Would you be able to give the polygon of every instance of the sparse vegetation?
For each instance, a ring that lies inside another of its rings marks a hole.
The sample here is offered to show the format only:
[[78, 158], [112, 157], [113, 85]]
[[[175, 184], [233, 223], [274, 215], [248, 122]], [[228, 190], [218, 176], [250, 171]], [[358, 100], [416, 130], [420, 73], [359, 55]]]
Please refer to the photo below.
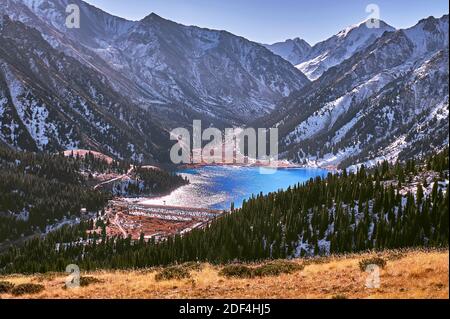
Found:
[[371, 257], [373, 258], [368, 258], [364, 259], [359, 262], [359, 267], [361, 271], [366, 271], [367, 267], [370, 265], [376, 265], [382, 268], [384, 268], [385, 267], [387, 263], [386, 260], [380, 257]]
[[12, 288], [11, 293], [16, 296], [19, 296], [27, 294], [36, 294], [41, 292], [45, 289], [44, 285], [40, 284], [27, 283], [23, 284], [20, 284]]
[[0, 294], [4, 293], [8, 293], [13, 289], [14, 285], [14, 284], [11, 283], [6, 281], [0, 281]]
[[155, 275], [155, 280], [157, 281], [168, 280], [172, 280], [177, 279], [177, 280], [190, 278], [191, 277], [190, 273], [187, 268], [180, 266], [172, 266], [164, 268]]
[[[310, 262], [301, 272], [281, 275], [246, 278], [232, 277], [224, 277], [220, 275], [221, 270], [231, 265], [216, 265], [204, 263], [199, 271], [190, 271], [191, 278], [176, 279], [159, 281], [155, 280], [155, 273], [160, 272], [161, 268], [148, 269], [144, 273], [141, 269], [108, 271], [102, 270], [85, 273], [83, 276], [96, 278], [102, 281], [85, 289], [61, 289], [61, 284], [68, 274], [60, 273], [42, 282], [46, 290], [36, 295], [26, 295], [27, 298], [145, 298], [174, 298], [178, 299], [217, 298], [301, 298], [350, 299], [359, 298], [438, 298], [449, 299], [449, 279], [448, 249], [410, 249], [402, 251], [403, 258], [388, 261], [381, 275], [381, 289], [367, 289], [365, 285], [368, 274], [359, 270], [360, 260], [381, 256], [387, 260], [387, 256], [391, 255], [391, 251], [383, 251], [375, 255], [372, 251], [359, 254], [334, 255], [327, 258], [308, 258], [307, 260], [319, 259], [321, 262]], [[37, 275], [16, 275], [2, 276], [1, 280], [17, 285], [27, 282], [35, 282]], [[258, 268], [266, 263], [241, 264], [250, 268]], [[21, 298], [6, 292], [1, 298]], [[299, 265], [305, 264], [303, 259], [290, 260]], [[176, 267], [187, 269], [182, 264]]]
[[273, 276], [277, 276], [283, 274], [290, 274], [294, 272], [302, 270], [304, 266], [296, 263], [284, 260], [276, 260], [254, 267], [250, 267], [245, 265], [239, 264], [234, 264], [228, 265], [222, 268], [219, 274], [225, 277], [246, 278], [260, 277]]
[[181, 267], [185, 268], [186, 270], [197, 271], [201, 271], [203, 267], [203, 264], [198, 262], [186, 262], [181, 265]]
[[95, 284], [103, 282], [102, 281], [94, 277], [90, 276], [83, 276], [81, 277], [80, 278], [80, 286], [83, 287], [90, 286], [88, 285]]
[[170, 266], [166, 267], [157, 272], [155, 276], [156, 281], [180, 279], [186, 279], [191, 278], [191, 271], [198, 272], [202, 270], [203, 264], [196, 262], [188, 262], [180, 265]]
[[386, 257], [386, 261], [389, 261], [398, 260], [405, 257], [406, 255], [406, 254], [400, 251], [391, 251], [393, 252], [389, 252]]
[[246, 278], [250, 278], [254, 276], [254, 274], [253, 269], [247, 266], [239, 264], [229, 264], [231, 265], [224, 266], [219, 273], [221, 275], [225, 277]]
[[60, 274], [61, 273], [53, 272], [48, 272], [44, 273], [40, 273], [36, 275], [36, 280], [39, 282], [50, 281], [52, 280]]
[[277, 276], [283, 274], [290, 274], [302, 270], [304, 266], [296, 263], [284, 260], [278, 260], [269, 262], [258, 267], [254, 269], [255, 276], [263, 277], [266, 276]]

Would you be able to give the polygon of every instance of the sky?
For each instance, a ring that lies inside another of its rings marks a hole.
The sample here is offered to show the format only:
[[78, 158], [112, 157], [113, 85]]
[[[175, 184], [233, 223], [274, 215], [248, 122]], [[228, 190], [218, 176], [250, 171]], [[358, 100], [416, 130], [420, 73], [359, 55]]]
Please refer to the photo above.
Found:
[[431, 16], [439, 17], [449, 12], [448, 0], [337, 0], [200, 0], [84, 0], [112, 14], [132, 20], [139, 20], [153, 12], [167, 19], [184, 24], [228, 31], [235, 34], [260, 43], [272, 43], [292, 38], [299, 37], [312, 44], [322, 41], [348, 26], [366, 20], [371, 14], [365, 11], [368, 4], [376, 4], [380, 10], [380, 18], [389, 24], [397, 28], [405, 28], [416, 24], [418, 20]]

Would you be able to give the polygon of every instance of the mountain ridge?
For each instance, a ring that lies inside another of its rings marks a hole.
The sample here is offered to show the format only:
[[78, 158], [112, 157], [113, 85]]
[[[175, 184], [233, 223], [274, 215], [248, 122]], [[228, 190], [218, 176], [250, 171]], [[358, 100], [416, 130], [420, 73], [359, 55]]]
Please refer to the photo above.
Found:
[[[394, 160], [405, 158], [406, 154], [426, 153], [439, 148], [448, 141], [443, 135], [448, 128], [442, 121], [448, 114], [445, 90], [448, 85], [445, 55], [448, 51], [448, 14], [440, 18], [429, 17], [421, 20], [413, 27], [396, 30], [381, 20], [379, 29], [368, 28], [365, 21], [345, 28], [333, 36], [313, 46], [298, 38], [270, 45], [262, 45], [224, 31], [183, 25], [151, 13], [139, 21], [131, 21], [111, 15], [80, 0], [72, 1], [80, 6], [82, 17], [81, 29], [68, 29], [64, 26], [68, 0], [5, 0], [0, 7], [11, 20], [21, 22], [38, 33], [49, 46], [44, 51], [51, 52], [55, 60], [71, 57], [77, 61], [81, 72], [98, 83], [100, 91], [124, 104], [118, 113], [106, 115], [107, 106], [94, 98], [93, 108], [100, 110], [102, 119], [110, 123], [121, 123], [122, 129], [117, 131], [138, 135], [139, 152], [131, 152], [125, 141], [118, 142], [102, 136], [95, 122], [81, 124], [59, 114], [59, 125], [80, 132], [85, 124], [99, 134], [93, 139], [86, 134], [66, 139], [61, 135], [64, 130], [48, 126], [35, 117], [47, 116], [48, 109], [55, 109], [54, 101], [61, 101], [55, 81], [62, 77], [74, 92], [80, 86], [54, 68], [50, 68], [30, 47], [3, 51], [6, 56], [14, 54], [32, 56], [40, 67], [38, 75], [29, 62], [21, 74], [42, 77], [33, 86], [29, 80], [26, 88], [30, 102], [26, 116], [18, 116], [22, 108], [16, 93], [10, 99], [11, 87], [8, 82], [19, 83], [11, 75], [11, 65], [18, 66], [11, 57], [2, 77], [3, 103], [10, 105], [0, 113], [3, 143], [24, 149], [53, 151], [77, 147], [76, 141], [90, 141], [82, 145], [117, 157], [150, 158], [170, 146], [168, 131], [175, 127], [190, 127], [195, 118], [219, 128], [248, 125], [280, 128], [280, 157], [308, 165], [349, 167], [386, 158]], [[383, 114], [394, 118], [378, 118], [375, 113], [380, 103], [384, 103]], [[426, 119], [439, 120], [434, 130], [426, 125]], [[71, 93], [72, 101], [65, 99], [64, 105], [77, 104], [76, 93]], [[291, 59], [303, 59], [298, 65], [313, 81], [292, 65], [297, 62]], [[123, 122], [128, 104], [133, 117]], [[93, 97], [89, 88], [85, 87], [82, 96]], [[434, 135], [435, 141], [423, 138], [424, 134]], [[380, 134], [387, 129], [393, 135], [384, 137]], [[23, 123], [13, 133], [12, 126], [19, 122]], [[390, 103], [392, 92], [396, 92], [395, 103]], [[45, 99], [49, 108], [39, 105]], [[43, 130], [50, 138], [39, 136]], [[369, 118], [384, 124], [370, 123]]]
[[396, 29], [383, 21], [379, 20], [380, 28], [370, 28], [363, 22], [346, 28], [329, 38], [314, 45], [309, 53], [299, 65], [295, 66], [307, 75], [310, 80], [316, 80], [329, 68], [339, 64], [359, 51], [364, 49], [378, 38], [385, 32], [390, 32]]
[[[225, 31], [219, 31], [184, 25], [162, 18], [153, 13], [139, 21], [130, 21], [110, 15], [81, 1], [72, 1], [79, 6], [83, 17], [80, 30], [70, 29], [61, 34], [49, 38], [49, 42], [68, 54], [88, 63], [108, 75], [115, 83], [117, 91], [122, 92], [144, 108], [160, 114], [170, 113], [164, 120], [170, 121], [170, 116], [179, 117], [175, 108], [182, 109], [183, 123], [191, 121], [195, 114], [200, 113], [212, 122], [242, 123], [244, 119], [253, 118], [255, 113], [266, 113], [273, 109], [278, 100], [309, 82], [304, 75], [282, 59], [260, 45]], [[35, 21], [32, 26], [48, 35], [64, 29], [65, 12], [60, 10], [68, 0], [48, 1], [6, 0], [5, 11], [20, 20]], [[213, 38], [218, 39], [220, 46], [213, 50], [209, 50], [208, 43]], [[21, 5], [26, 5], [34, 19], [27, 17], [19, 10]], [[76, 41], [82, 42], [75, 50], [73, 48]], [[222, 78], [218, 80], [214, 74], [223, 74]], [[142, 56], [143, 50], [147, 50], [146, 57]], [[174, 51], [178, 52], [177, 56], [173, 56]], [[159, 23], [160, 27], [151, 26]], [[172, 41], [168, 47], [169, 38]]]
[[262, 44], [267, 48], [276, 54], [280, 56], [294, 65], [300, 64], [304, 59], [312, 48], [311, 45], [304, 40], [298, 37], [293, 39], [289, 39], [282, 42], [278, 42], [271, 44]]
[[0, 95], [2, 103], [0, 118], [0, 138], [3, 142], [16, 148], [34, 151], [52, 151], [83, 147], [92, 147], [119, 158], [145, 159], [153, 161], [153, 156], [163, 151], [165, 129], [147, 114], [148, 118], [142, 118], [143, 111], [127, 99], [117, 94], [108, 84], [106, 78], [72, 58], [57, 52], [43, 39], [38, 31], [30, 28], [19, 22], [3, 17], [0, 32], [0, 41], [5, 44], [0, 50]]
[[[422, 20], [411, 28], [385, 33], [366, 49], [355, 53], [352, 57], [329, 69], [318, 79], [303, 89], [287, 97], [263, 125], [277, 125], [281, 131], [283, 156], [314, 165], [340, 165], [344, 167], [374, 159], [385, 151], [379, 142], [393, 138], [384, 136], [384, 132], [396, 131], [401, 135], [406, 134], [414, 140], [411, 134], [419, 137], [424, 124], [417, 116], [423, 113], [438, 119], [440, 124], [434, 130], [428, 127], [426, 135], [432, 143], [422, 143], [423, 150], [417, 149], [416, 153], [427, 152], [436, 147], [441, 149], [449, 141], [443, 136], [448, 135], [448, 126], [441, 119], [448, 116], [448, 63], [448, 39], [448, 14], [438, 19]], [[395, 154], [389, 159], [394, 160], [404, 158], [415, 142], [410, 141], [403, 150], [392, 145]], [[393, 119], [377, 119], [376, 111], [380, 103], [384, 104], [383, 114], [392, 114]], [[373, 131], [365, 133], [355, 130], [360, 124]], [[406, 133], [406, 126], [413, 130], [418, 129], [417, 133]], [[374, 137], [367, 141], [361, 141], [365, 135]], [[392, 103], [389, 97], [394, 94], [399, 94]], [[349, 141], [342, 141], [346, 134]], [[434, 114], [438, 108], [441, 115]], [[427, 63], [430, 58], [435, 63]], [[434, 28], [430, 25], [430, 21], [434, 23]], [[436, 139], [433, 143], [431, 136]]]

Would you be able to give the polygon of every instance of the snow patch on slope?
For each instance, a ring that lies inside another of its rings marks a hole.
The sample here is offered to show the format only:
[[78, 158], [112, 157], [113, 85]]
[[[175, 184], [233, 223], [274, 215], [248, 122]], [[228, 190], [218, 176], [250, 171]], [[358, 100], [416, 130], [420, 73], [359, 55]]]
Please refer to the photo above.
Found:
[[27, 99], [27, 92], [23, 84], [19, 79], [15, 77], [11, 71], [5, 68], [5, 76], [7, 80], [9, 90], [12, 101], [16, 109], [18, 115], [21, 121], [25, 126], [30, 135], [36, 143], [37, 147], [42, 151], [49, 142], [49, 136], [57, 136], [55, 125], [47, 120], [49, 113], [47, 109], [44, 105], [38, 104], [34, 99]]

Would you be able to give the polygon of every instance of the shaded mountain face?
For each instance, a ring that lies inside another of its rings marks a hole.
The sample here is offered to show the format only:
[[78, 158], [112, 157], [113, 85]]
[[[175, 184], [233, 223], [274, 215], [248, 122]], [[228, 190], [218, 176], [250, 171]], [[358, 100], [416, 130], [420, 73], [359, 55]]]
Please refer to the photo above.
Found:
[[[169, 129], [179, 126], [187, 127], [196, 118], [219, 127], [248, 124], [260, 127], [276, 126], [280, 129], [282, 157], [316, 165], [348, 166], [360, 163], [371, 163], [383, 159], [402, 159], [437, 149], [448, 142], [448, 17], [423, 19], [413, 28], [397, 31], [381, 21], [381, 28], [369, 28], [363, 23], [347, 28], [336, 35], [311, 47], [298, 39], [265, 47], [229, 33], [181, 25], [152, 14], [139, 21], [128, 21], [108, 14], [80, 0], [2, 0], [0, 4], [2, 14], [0, 40], [0, 144], [36, 151], [52, 151], [70, 148], [90, 148], [117, 157], [158, 160], [166, 158], [169, 145]], [[81, 10], [81, 29], [68, 29], [65, 24], [67, 4], [77, 4]], [[311, 82], [291, 63], [298, 63], [297, 67], [315, 81]], [[251, 122], [262, 116], [256, 123]]]
[[374, 42], [386, 32], [393, 32], [395, 29], [382, 21], [379, 21], [379, 28], [368, 28], [365, 22], [348, 27], [337, 34], [324, 41], [318, 43], [314, 45], [296, 66], [300, 70], [311, 80], [316, 80], [326, 71], [331, 67], [339, 64], [356, 53], [366, 48]]
[[283, 42], [279, 42], [271, 44], [264, 44], [265, 47], [270, 50], [274, 53], [280, 56], [292, 64], [295, 65], [299, 64], [304, 61], [311, 49], [311, 47], [305, 40], [298, 38], [293, 39], [289, 39]]
[[150, 113], [139, 108], [129, 99], [120, 95], [109, 85], [106, 77], [76, 60], [54, 49], [45, 41], [37, 30], [4, 16], [0, 20], [0, 92], [0, 140], [5, 144], [21, 149], [36, 151], [53, 151], [65, 149], [82, 148], [95, 149], [118, 158], [130, 158], [136, 160], [164, 160], [168, 134], [152, 117]]
[[[193, 118], [206, 117], [210, 122], [243, 124], [249, 120], [268, 113], [280, 99], [301, 88], [310, 81], [289, 63], [260, 45], [224, 31], [217, 31], [181, 25], [152, 14], [140, 21], [134, 22], [115, 17], [79, 0], [6, 0], [1, 6], [10, 16], [38, 29], [53, 47], [106, 75], [115, 89], [145, 109], [149, 109], [172, 126], [186, 123]], [[65, 25], [66, 17], [65, 7], [71, 2], [79, 5], [81, 12], [81, 29], [67, 29]]]
[[273, 125], [279, 127], [282, 140], [280, 148], [283, 152], [283, 156], [299, 162], [322, 166], [328, 165], [346, 167], [360, 163], [372, 164], [384, 159], [394, 161], [398, 159], [404, 160], [414, 155], [421, 155], [439, 149], [448, 144], [448, 14], [439, 19], [431, 18], [422, 20], [412, 28], [385, 33], [366, 49], [358, 52], [338, 65], [329, 69], [318, 79], [303, 89], [284, 100], [280, 107], [263, 121], [264, 125]]

